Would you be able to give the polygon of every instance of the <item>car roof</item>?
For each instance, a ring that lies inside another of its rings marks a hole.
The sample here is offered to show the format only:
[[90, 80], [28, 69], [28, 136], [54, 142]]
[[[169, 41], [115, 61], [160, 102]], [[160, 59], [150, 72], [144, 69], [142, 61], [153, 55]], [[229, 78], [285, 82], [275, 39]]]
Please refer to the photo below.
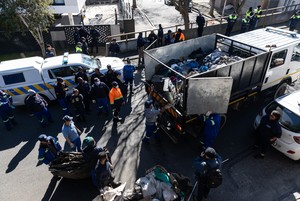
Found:
[[276, 102], [281, 105], [288, 109], [299, 116], [300, 116], [300, 90], [297, 91], [290, 94], [285, 95], [276, 99]]
[[0, 62], [0, 71], [14, 71], [27, 70], [31, 68], [38, 69], [40, 69], [41, 65], [42, 64], [44, 59], [42, 57], [34, 56], [36, 57], [32, 57], [17, 59], [5, 61]]
[[[46, 58], [43, 65], [43, 69], [55, 66], [62, 66], [63, 64], [63, 59], [64, 55], [59, 55], [61, 56], [49, 57], [51, 58]], [[75, 53], [73, 54], [68, 54], [68, 63], [75, 64], [82, 63], [82, 54], [80, 53]]]

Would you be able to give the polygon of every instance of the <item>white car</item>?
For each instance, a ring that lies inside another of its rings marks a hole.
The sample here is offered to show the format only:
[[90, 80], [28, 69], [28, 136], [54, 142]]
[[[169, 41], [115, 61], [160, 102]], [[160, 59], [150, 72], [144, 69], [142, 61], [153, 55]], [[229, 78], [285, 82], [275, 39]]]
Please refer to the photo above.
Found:
[[262, 117], [266, 114], [270, 114], [275, 109], [280, 112], [281, 116], [279, 122], [281, 126], [282, 130], [282, 136], [276, 140], [277, 141], [271, 145], [284, 154], [288, 157], [294, 160], [300, 160], [300, 90], [293, 93], [285, 95], [276, 99], [269, 104], [263, 109], [261, 113], [257, 115], [254, 124], [255, 130], [258, 126]]

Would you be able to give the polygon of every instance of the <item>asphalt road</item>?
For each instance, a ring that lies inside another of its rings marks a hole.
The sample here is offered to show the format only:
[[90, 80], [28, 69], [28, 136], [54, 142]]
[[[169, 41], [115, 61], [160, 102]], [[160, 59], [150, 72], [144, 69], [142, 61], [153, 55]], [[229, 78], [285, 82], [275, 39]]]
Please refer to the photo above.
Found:
[[[212, 189], [208, 200], [215, 201], [251, 201], [296, 200], [292, 194], [300, 191], [299, 162], [291, 160], [275, 150], [271, 149], [264, 160], [253, 159], [254, 150], [250, 148], [253, 143], [253, 130], [252, 126], [255, 116], [263, 106], [271, 100], [267, 96], [255, 101], [251, 100], [238, 111], [229, 109], [226, 124], [220, 133], [215, 143], [215, 147], [225, 161], [223, 165], [224, 184], [216, 189]], [[1, 123], [0, 128], [0, 161], [0, 201], [18, 200], [27, 201], [51, 200], [56, 201], [74, 201], [91, 200], [96, 197], [98, 192], [92, 185], [90, 179], [80, 180], [63, 179], [56, 181], [48, 170], [47, 166], [38, 164], [37, 155], [38, 146], [37, 137], [42, 133], [58, 137], [61, 145], [66, 144], [61, 133], [62, 120], [62, 112], [56, 103], [52, 103], [49, 108], [55, 118], [55, 122], [46, 128], [42, 128], [34, 117], [29, 117], [26, 108], [22, 107], [16, 108], [15, 115], [16, 119], [20, 124], [8, 133]], [[157, 164], [163, 165], [168, 171], [181, 173], [189, 177], [194, 182], [191, 164], [198, 151], [197, 142], [193, 137], [184, 136], [176, 146], [166, 135], [162, 135], [159, 141], [152, 139], [149, 145], [142, 144], [141, 139], [145, 134], [144, 129], [143, 104], [146, 97], [143, 85], [141, 81], [142, 75], [141, 70], [136, 74], [136, 87], [134, 96], [128, 96], [126, 106], [122, 108], [121, 115], [125, 120], [116, 127], [112, 126], [111, 116], [103, 117], [97, 117], [96, 106], [92, 105], [93, 111], [87, 118], [88, 122], [77, 124], [84, 132], [81, 136], [82, 140], [86, 135], [93, 136], [97, 141], [99, 146], [107, 146], [111, 153], [117, 181], [127, 182], [127, 189], [131, 189], [137, 179], [145, 174], [146, 170]]]

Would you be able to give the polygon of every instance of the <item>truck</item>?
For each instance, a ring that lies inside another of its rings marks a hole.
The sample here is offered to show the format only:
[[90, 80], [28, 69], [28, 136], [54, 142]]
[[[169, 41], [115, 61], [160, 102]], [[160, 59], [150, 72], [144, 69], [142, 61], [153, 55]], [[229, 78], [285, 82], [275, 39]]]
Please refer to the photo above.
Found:
[[144, 51], [145, 64], [145, 79], [146, 91], [149, 93], [152, 87], [151, 96], [156, 107], [161, 107], [169, 105], [164, 113], [158, 118], [159, 126], [176, 144], [179, 137], [188, 134], [195, 136], [199, 135], [199, 115], [204, 114], [208, 111], [225, 115], [230, 105], [235, 105], [243, 101], [248, 100], [259, 94], [263, 95], [270, 91], [275, 92], [275, 94], [280, 95], [282, 90], [287, 84], [291, 84], [299, 78], [300, 70], [300, 41], [299, 34], [281, 29], [270, 27], [255, 30], [230, 37], [219, 34], [213, 34], [153, 49], [148, 49]]

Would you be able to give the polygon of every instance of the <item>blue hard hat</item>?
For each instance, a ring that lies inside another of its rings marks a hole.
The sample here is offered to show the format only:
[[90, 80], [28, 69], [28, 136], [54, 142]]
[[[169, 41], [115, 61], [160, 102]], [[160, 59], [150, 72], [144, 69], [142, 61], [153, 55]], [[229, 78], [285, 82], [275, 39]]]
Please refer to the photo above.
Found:
[[47, 141], [48, 136], [44, 134], [41, 134], [38, 138], [38, 140], [42, 142], [42, 141], [45, 142]]
[[153, 101], [151, 100], [147, 100], [145, 103], [145, 108], [150, 108], [151, 104], [152, 106]]

